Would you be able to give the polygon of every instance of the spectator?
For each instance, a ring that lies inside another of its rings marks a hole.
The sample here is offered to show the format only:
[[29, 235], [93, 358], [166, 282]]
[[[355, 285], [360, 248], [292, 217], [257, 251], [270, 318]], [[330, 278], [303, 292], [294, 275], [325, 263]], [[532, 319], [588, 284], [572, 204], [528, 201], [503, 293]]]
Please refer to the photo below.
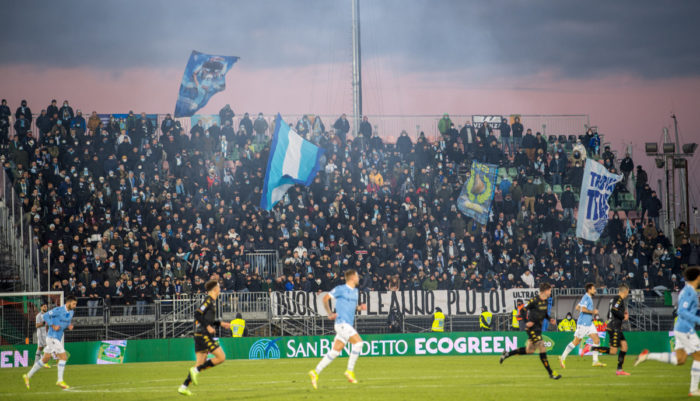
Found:
[[523, 136], [523, 132], [524, 128], [521, 123], [520, 116], [516, 116], [512, 125], [512, 135], [514, 152], [517, 152], [521, 147], [521, 143]]

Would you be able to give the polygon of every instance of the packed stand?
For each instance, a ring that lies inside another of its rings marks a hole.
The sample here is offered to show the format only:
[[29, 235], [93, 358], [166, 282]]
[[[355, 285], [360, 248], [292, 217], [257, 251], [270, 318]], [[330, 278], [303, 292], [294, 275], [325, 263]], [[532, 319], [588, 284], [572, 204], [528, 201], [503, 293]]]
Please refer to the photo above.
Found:
[[[675, 232], [679, 245], [675, 249], [657, 224], [662, 203], [649, 187], [645, 171], [628, 156], [619, 161], [609, 147], [601, 148], [599, 135], [591, 130], [573, 140], [534, 133], [517, 119], [511, 124], [505, 120], [499, 127], [463, 125], [458, 129], [446, 114], [438, 123], [439, 139], [431, 143], [421, 132], [415, 142], [404, 130], [394, 144], [384, 143], [365, 116], [356, 137], [351, 137], [351, 125], [344, 114], [327, 127], [319, 116], [305, 116], [294, 125], [298, 133], [325, 149], [322, 169], [309, 188], [295, 186], [270, 213], [258, 208], [273, 125], [261, 113], [252, 118], [247, 113], [234, 124], [234, 111], [227, 105], [219, 114], [221, 123], [206, 128], [201, 121], [185, 133], [179, 122], [166, 115], [158, 127], [142, 113], [104, 123], [94, 111], [87, 119], [65, 100], [60, 108], [55, 100], [36, 117], [37, 134], [31, 131], [33, 114], [24, 100], [14, 114], [3, 99], [0, 109], [0, 134], [4, 167], [22, 201], [25, 223], [31, 223], [41, 250], [41, 284], [45, 290], [50, 267], [51, 288], [78, 296], [94, 309], [99, 304], [123, 304], [141, 314], [145, 304], [203, 292], [206, 280], [217, 274], [225, 291], [326, 291], [343, 281], [343, 270], [354, 266], [361, 274], [361, 290], [472, 289], [487, 291], [503, 288], [534, 287], [543, 280], [559, 288], [578, 287], [589, 281], [603, 288], [624, 283], [651, 293], [678, 289], [683, 266], [698, 264], [698, 240], [691, 241], [684, 223]], [[637, 200], [629, 208], [638, 210], [627, 227], [625, 211], [616, 212], [598, 244], [574, 238], [578, 192], [586, 156], [598, 159], [611, 171], [620, 171], [626, 177], [617, 187], [612, 202], [618, 207], [620, 193]], [[488, 225], [482, 226], [460, 214], [455, 204], [473, 159], [499, 165], [502, 171]], [[245, 255], [260, 249], [278, 250], [284, 274], [276, 277], [265, 274], [267, 270], [251, 266]]]

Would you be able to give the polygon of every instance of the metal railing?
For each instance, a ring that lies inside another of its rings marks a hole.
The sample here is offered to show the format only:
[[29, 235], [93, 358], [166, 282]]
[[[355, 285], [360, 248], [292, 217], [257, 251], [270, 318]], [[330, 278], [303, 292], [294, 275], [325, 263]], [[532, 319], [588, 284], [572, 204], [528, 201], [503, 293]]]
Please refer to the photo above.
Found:
[[[393, 142], [399, 137], [401, 132], [405, 130], [414, 142], [418, 137], [420, 132], [424, 132], [425, 136], [430, 140], [438, 139], [438, 124], [443, 115], [369, 115], [367, 117], [373, 128], [384, 141]], [[521, 122], [526, 129], [530, 128], [535, 132], [540, 132], [544, 135], [578, 135], [583, 134], [590, 125], [589, 115], [585, 114], [519, 114]], [[449, 116], [458, 130], [468, 121], [473, 121], [474, 114], [454, 114]], [[333, 125], [341, 113], [336, 114], [308, 115], [321, 117], [327, 131], [331, 130]], [[283, 113], [282, 118], [293, 127], [305, 115], [297, 113]], [[188, 134], [192, 126], [190, 118], [177, 118], [185, 134]], [[154, 133], [159, 139], [161, 135], [160, 126], [167, 114], [157, 114], [156, 125]], [[35, 138], [39, 139], [40, 133], [36, 123], [39, 114], [35, 114], [31, 126]], [[268, 126], [273, 128], [276, 112], [274, 113], [264, 113]], [[233, 117], [233, 127], [237, 130], [243, 117], [243, 112]], [[497, 115], [509, 118], [514, 113], [488, 113], [492, 115]], [[10, 116], [10, 126], [14, 124], [14, 116]], [[353, 132], [352, 122], [349, 118], [351, 126], [348, 136]], [[250, 116], [253, 122], [257, 114]], [[86, 120], [90, 117], [83, 115]], [[272, 134], [268, 128], [268, 135]], [[11, 128], [11, 134], [15, 131]]]
[[[23, 206], [13, 182], [3, 168], [0, 172], [0, 286], [11, 291], [41, 291], [40, 258], [38, 243], [38, 238], [35, 238], [33, 228], [28, 219], [29, 214], [25, 212]], [[50, 270], [45, 278], [50, 281]], [[49, 290], [50, 285], [43, 289]]]
[[246, 262], [250, 263], [251, 270], [264, 278], [272, 277], [273, 278], [280, 276], [282, 273], [282, 268], [279, 259], [277, 250], [256, 250], [253, 252], [249, 252], [245, 253], [245, 258]]

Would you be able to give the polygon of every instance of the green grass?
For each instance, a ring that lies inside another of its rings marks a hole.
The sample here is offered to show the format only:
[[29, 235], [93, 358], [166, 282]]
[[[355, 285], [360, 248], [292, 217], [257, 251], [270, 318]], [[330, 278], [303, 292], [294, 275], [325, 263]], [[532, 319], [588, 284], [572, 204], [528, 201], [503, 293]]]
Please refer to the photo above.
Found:
[[[334, 399], [353, 400], [493, 400], [542, 399], [571, 401], [576, 400], [661, 400], [686, 399], [689, 385], [689, 365], [678, 367], [648, 361], [636, 368], [632, 367], [634, 357], [627, 358], [626, 368], [633, 376], [615, 377], [615, 357], [601, 357], [609, 366], [605, 368], [591, 368], [591, 359], [569, 356], [566, 369], [556, 369], [564, 377], [557, 381], [549, 379], [537, 356], [516, 356], [499, 365], [497, 356], [439, 357], [374, 357], [360, 358], [355, 371], [360, 384], [352, 385], [342, 376], [348, 358], [339, 358], [322, 373], [317, 392], [311, 388], [306, 372], [315, 366], [317, 359], [301, 359], [254, 361], [232, 360], [200, 374], [199, 386], [191, 386], [194, 397], [182, 397], [175, 392], [192, 364], [187, 362], [144, 363], [120, 365], [79, 365], [66, 367], [65, 379], [73, 388], [65, 391], [55, 387], [56, 368], [42, 369], [33, 377], [31, 390], [25, 389], [21, 376], [28, 368], [0, 369], [0, 399], [15, 400], [170, 400], [174, 399], [211, 400], [329, 400]], [[552, 365], [558, 365], [556, 356], [549, 356]]]

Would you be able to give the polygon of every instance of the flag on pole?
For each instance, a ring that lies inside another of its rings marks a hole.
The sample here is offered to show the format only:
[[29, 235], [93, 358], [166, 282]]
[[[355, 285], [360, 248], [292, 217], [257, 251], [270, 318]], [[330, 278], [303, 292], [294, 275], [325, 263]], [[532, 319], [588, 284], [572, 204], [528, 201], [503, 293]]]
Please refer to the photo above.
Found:
[[222, 56], [205, 54], [196, 51], [192, 51], [184, 72], [175, 109], [174, 118], [193, 116], [195, 112], [205, 106], [213, 95], [225, 89], [225, 75], [239, 58], [232, 56]]
[[591, 241], [597, 241], [602, 233], [607, 223], [609, 208], [608, 200], [614, 189], [617, 182], [621, 180], [623, 176], [609, 173], [603, 165], [587, 158], [581, 187], [577, 221], [576, 236]]
[[269, 156], [260, 207], [269, 211], [282, 198], [289, 188], [295, 184], [300, 184], [306, 186], [310, 185], [320, 168], [320, 158], [325, 150], [300, 137], [278, 114], [276, 118], [275, 129]]

